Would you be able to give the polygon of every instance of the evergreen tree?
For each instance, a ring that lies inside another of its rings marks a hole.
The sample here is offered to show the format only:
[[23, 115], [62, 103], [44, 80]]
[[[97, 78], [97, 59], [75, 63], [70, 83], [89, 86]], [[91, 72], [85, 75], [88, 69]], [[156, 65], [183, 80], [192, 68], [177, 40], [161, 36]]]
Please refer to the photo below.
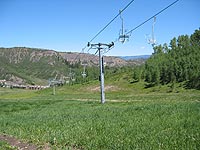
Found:
[[163, 46], [161, 45], [154, 47], [154, 53], [151, 58], [146, 61], [145, 66], [145, 81], [152, 84], [156, 84], [155, 85], [160, 83], [165, 84], [170, 83], [181, 82], [185, 81], [187, 86], [187, 87], [200, 89], [200, 35], [200, 30], [195, 30], [195, 32], [190, 36], [186, 35], [182, 35], [177, 38], [178, 39], [174, 38], [170, 41], [169, 48], [166, 43]]

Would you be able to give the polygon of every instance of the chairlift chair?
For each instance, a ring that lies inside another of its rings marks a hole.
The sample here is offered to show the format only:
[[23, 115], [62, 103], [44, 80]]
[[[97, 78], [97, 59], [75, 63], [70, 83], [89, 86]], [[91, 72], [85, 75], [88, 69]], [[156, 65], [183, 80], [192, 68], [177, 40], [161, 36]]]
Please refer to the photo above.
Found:
[[124, 21], [121, 14], [121, 10], [119, 11], [120, 15], [120, 18], [122, 22], [121, 27], [121, 29], [119, 35], [119, 39], [118, 37], [119, 42], [123, 43], [129, 39], [129, 35], [125, 34], [126, 33], [126, 29], [124, 32]]
[[87, 65], [88, 65], [87, 61], [82, 61], [84, 62], [80, 64], [84, 67], [83, 68], [82, 77], [85, 78], [86, 76], [86, 71], [85, 70]]
[[156, 17], [154, 17], [154, 19], [152, 27], [152, 33], [151, 38], [148, 39], [148, 44], [151, 44], [153, 48], [156, 44], [156, 40], [154, 34], [154, 28], [156, 20]]
[[82, 77], [85, 78], [86, 77], [86, 73], [82, 72]]

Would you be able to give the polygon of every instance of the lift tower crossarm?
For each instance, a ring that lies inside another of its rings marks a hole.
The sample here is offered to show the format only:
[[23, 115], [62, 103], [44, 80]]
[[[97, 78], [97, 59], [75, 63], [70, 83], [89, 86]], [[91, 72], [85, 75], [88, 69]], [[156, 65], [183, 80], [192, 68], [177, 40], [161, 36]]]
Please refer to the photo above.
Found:
[[87, 44], [88, 48], [90, 46], [93, 48], [99, 48], [104, 49], [100, 47], [103, 46], [105, 46], [109, 48], [112, 48], [110, 47], [114, 46], [114, 42], [113, 42], [110, 44], [106, 44], [102, 43], [92, 44], [88, 42], [88, 46]]

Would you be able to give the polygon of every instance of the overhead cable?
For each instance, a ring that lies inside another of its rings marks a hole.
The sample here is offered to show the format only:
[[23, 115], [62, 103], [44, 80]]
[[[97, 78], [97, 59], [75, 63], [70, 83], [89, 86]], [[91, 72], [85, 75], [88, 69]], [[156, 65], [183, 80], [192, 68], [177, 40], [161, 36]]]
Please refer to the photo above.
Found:
[[180, 0], [177, 0], [175, 1], [160, 11], [151, 17], [140, 24], [131, 30], [126, 33], [126, 35], [130, 34], [135, 30], [143, 25], [147, 22], [151, 20], [153, 18], [160, 14], [164, 11], [168, 9], [168, 8], [172, 6]]
[[90, 43], [98, 36], [112, 23], [119, 15], [120, 17], [120, 14], [128, 8], [135, 0], [131, 0], [118, 14], [108, 23], [93, 37], [89, 42]]
[[[108, 23], [92, 38], [89, 42], [90, 44], [94, 39], [98, 38], [96, 37], [98, 36], [112, 23], [116, 18], [120, 16], [120, 14], [128, 8], [135, 0], [131, 0], [117, 15]], [[85, 53], [84, 52], [87, 47], [86, 45], [83, 49], [82, 47], [81, 53]], [[76, 61], [76, 60], [79, 56], [81, 54], [78, 54], [76, 58], [75, 56], [75, 60], [74, 58], [73, 62]], [[89, 52], [91, 48], [90, 48], [86, 51]]]

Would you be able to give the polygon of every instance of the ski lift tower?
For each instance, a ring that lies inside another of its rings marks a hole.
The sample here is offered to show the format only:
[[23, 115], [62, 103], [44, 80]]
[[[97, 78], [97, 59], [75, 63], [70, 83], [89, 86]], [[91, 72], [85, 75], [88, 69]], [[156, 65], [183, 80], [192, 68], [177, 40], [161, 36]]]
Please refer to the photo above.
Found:
[[103, 58], [102, 52], [104, 48], [105, 50], [105, 47], [109, 49], [114, 46], [114, 45], [113, 41], [111, 44], [102, 44], [104, 43], [92, 44], [88, 43], [88, 47], [90, 46], [97, 49], [97, 52], [99, 52], [99, 60], [100, 74], [99, 78], [100, 82], [101, 98], [101, 103], [104, 104], [105, 102], [105, 96], [104, 81], [104, 68], [103, 63], [104, 65]]
[[75, 83], [76, 80], [74, 71], [73, 73], [71, 68], [70, 67], [69, 77], [69, 81], [72, 85], [74, 81]]
[[56, 88], [55, 87], [57, 82], [56, 79], [58, 75], [57, 73], [54, 79], [50, 81], [50, 85], [54, 86], [53, 87], [53, 93], [51, 94], [55, 95], [56, 93], [55, 94]]

